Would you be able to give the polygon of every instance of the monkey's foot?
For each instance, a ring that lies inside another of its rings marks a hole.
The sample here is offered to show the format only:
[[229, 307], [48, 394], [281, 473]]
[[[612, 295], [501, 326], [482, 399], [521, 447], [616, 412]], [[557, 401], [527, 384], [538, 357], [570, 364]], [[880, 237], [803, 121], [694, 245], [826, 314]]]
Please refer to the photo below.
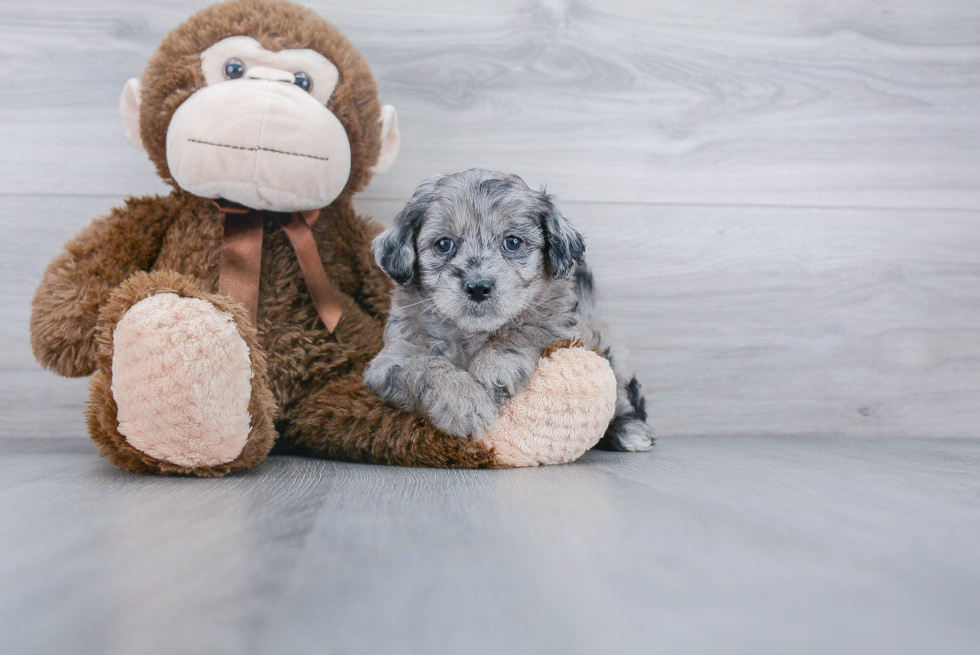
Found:
[[274, 407], [265, 382], [262, 358], [255, 351], [253, 330], [243, 323], [245, 313], [222, 297], [198, 292], [195, 284], [174, 274], [154, 274], [133, 277], [115, 292], [102, 317], [100, 367], [92, 381], [89, 414], [90, 432], [104, 454], [123, 468], [139, 472], [179, 473], [214, 476], [255, 465], [265, 457], [276, 435], [271, 423]]
[[615, 412], [617, 387], [613, 371], [605, 359], [591, 350], [565, 344], [555, 344], [540, 359], [529, 384], [502, 407], [500, 416], [490, 431], [483, 439], [483, 443], [492, 446], [497, 460], [502, 466], [521, 467], [570, 462], [578, 458], [597, 443], [605, 432]]
[[251, 370], [248, 347], [238, 332], [232, 317], [219, 311], [207, 301], [196, 298], [183, 298], [171, 293], [161, 293], [143, 299], [130, 308], [117, 325], [113, 336], [112, 389], [118, 408], [119, 431], [133, 447], [158, 459], [185, 467], [212, 466], [233, 461], [245, 446], [250, 426], [248, 403], [251, 393]]

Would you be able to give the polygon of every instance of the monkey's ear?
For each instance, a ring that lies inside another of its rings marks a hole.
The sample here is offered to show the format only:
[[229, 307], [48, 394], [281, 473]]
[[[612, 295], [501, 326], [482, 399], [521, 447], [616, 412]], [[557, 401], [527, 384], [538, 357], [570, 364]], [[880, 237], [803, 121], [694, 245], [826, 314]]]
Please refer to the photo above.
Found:
[[383, 174], [391, 168], [398, 154], [400, 146], [400, 134], [396, 109], [390, 105], [383, 105], [381, 115], [382, 126], [381, 139], [381, 148], [378, 160], [371, 168], [372, 173]]
[[540, 215], [541, 226], [544, 234], [548, 258], [547, 262], [549, 271], [554, 278], [563, 278], [570, 272], [574, 264], [584, 264], [585, 243], [581, 235], [562, 215], [555, 206], [550, 196], [542, 191], [539, 195], [542, 207]]
[[140, 96], [141, 85], [139, 79], [131, 78], [125, 85], [120, 100], [120, 110], [123, 120], [126, 137], [130, 144], [141, 150], [145, 150], [141, 140], [139, 120]]

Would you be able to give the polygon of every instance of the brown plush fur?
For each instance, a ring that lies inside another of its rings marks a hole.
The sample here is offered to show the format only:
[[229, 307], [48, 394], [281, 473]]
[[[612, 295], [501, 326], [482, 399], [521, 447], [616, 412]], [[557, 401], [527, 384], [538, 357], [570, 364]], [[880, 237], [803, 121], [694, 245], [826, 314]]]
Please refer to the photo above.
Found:
[[[311, 11], [284, 1], [244, 0], [208, 7], [167, 36], [144, 72], [140, 121], [142, 141], [163, 178], [172, 184], [166, 162], [165, 137], [170, 118], [180, 103], [204, 83], [198, 53], [226, 36], [251, 35], [268, 49], [313, 48], [328, 57], [340, 70], [340, 80], [329, 106], [346, 127], [352, 148], [352, 172], [342, 195], [322, 213], [313, 230], [325, 269], [339, 296], [345, 314], [332, 335], [320, 322], [288, 239], [271, 216], [265, 222], [257, 326], [250, 328], [244, 309], [217, 293], [223, 221], [213, 202], [176, 190], [169, 196], [133, 198], [81, 232], [49, 266], [34, 299], [31, 327], [33, 352], [44, 366], [69, 377], [93, 374], [88, 420], [91, 435], [103, 454], [121, 468], [140, 473], [176, 473], [215, 477], [261, 463], [280, 432], [278, 451], [385, 464], [475, 468], [498, 466], [491, 449], [479, 442], [444, 436], [423, 419], [385, 406], [361, 384], [361, 371], [380, 349], [389, 303], [389, 279], [375, 266], [369, 243], [382, 227], [354, 214], [350, 196], [366, 185], [380, 149], [380, 107], [373, 79], [361, 56], [337, 30]], [[254, 375], [251, 401], [252, 431], [242, 455], [226, 465], [190, 469], [159, 461], [131, 447], [119, 432], [111, 389], [112, 333], [127, 308], [149, 295], [162, 292], [205, 299], [233, 316], [250, 350]]]
[[64, 251], [50, 263], [35, 294], [30, 325], [32, 346], [35, 356], [43, 366], [69, 378], [91, 375], [95, 371], [96, 324], [100, 308], [107, 300], [111, 291], [135, 271], [148, 270], [155, 260], [167, 230], [173, 221], [175, 207], [165, 199], [148, 198], [141, 200], [129, 199], [124, 207], [114, 209], [108, 217], [98, 219], [68, 243]]
[[[542, 355], [543, 358], [549, 358], [557, 351], [564, 348], [583, 347], [585, 346], [584, 342], [577, 338], [570, 338], [558, 341], [557, 341], [546, 348]], [[601, 356], [602, 352], [596, 348], [592, 350]]]
[[444, 435], [429, 424], [427, 420], [387, 406], [363, 385], [359, 371], [330, 383], [297, 404], [291, 411], [291, 421], [284, 431], [277, 452], [301, 454], [352, 461], [360, 461], [392, 465], [456, 468], [481, 468], [500, 467], [491, 450], [479, 442]]

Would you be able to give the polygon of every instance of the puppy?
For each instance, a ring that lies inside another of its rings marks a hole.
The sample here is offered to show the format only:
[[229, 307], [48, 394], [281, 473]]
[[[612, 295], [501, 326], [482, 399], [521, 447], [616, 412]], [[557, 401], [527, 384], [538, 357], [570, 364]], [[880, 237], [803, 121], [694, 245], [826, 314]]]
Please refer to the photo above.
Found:
[[579, 338], [587, 347], [600, 349], [613, 367], [618, 385], [616, 413], [599, 445], [610, 450], [643, 451], [653, 446], [653, 431], [646, 423], [645, 400], [625, 358], [607, 342], [603, 326], [596, 319], [592, 276], [584, 261], [585, 246], [582, 237], [557, 210], [548, 194], [530, 189], [520, 177], [478, 169], [423, 180], [391, 226], [372, 242], [377, 264], [396, 282], [383, 349], [366, 370], [364, 383], [390, 405], [425, 415], [443, 432], [460, 437], [480, 437], [494, 422], [501, 404], [527, 384], [540, 356], [549, 344], [568, 338]]

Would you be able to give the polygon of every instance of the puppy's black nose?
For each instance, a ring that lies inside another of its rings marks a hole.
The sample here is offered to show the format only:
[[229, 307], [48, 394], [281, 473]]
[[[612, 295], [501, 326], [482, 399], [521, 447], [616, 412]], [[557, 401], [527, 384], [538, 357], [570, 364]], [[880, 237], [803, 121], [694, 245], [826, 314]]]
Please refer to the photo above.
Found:
[[471, 299], [477, 302], [481, 302], [489, 296], [493, 288], [493, 284], [492, 280], [482, 279], [468, 281], [465, 286], [465, 289]]

